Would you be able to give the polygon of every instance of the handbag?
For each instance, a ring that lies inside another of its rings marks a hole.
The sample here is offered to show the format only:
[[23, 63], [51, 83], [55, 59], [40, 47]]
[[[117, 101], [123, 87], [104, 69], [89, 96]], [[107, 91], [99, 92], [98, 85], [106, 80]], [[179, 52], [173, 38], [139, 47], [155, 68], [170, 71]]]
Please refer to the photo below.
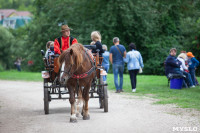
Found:
[[140, 66], [139, 73], [142, 73], [143, 71], [141, 67]]
[[[141, 66], [139, 69], [139, 73], [142, 73], [143, 71]], [[139, 59], [134, 55], [136, 54], [133, 54], [138, 61], [139, 63]]]

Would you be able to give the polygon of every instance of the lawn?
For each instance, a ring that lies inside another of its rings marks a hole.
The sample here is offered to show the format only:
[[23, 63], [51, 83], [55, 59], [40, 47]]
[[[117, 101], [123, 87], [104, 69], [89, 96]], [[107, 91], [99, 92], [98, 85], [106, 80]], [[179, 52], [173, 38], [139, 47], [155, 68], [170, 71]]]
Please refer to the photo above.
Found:
[[[167, 78], [164, 76], [158, 76], [142, 75], [138, 75], [138, 79], [137, 77], [138, 82], [137, 87], [137, 92], [132, 94], [131, 90], [131, 86], [129, 76], [128, 74], [124, 74], [124, 81], [123, 88], [126, 93], [132, 95], [142, 96], [146, 96], [155, 98], [160, 100], [159, 101], [155, 103], [160, 104], [175, 104], [183, 108], [194, 108], [198, 110], [200, 110], [200, 86], [198, 86], [194, 88], [184, 88], [180, 90], [172, 89], [170, 89], [167, 85]], [[10, 71], [6, 71], [4, 72], [0, 72], [0, 79], [7, 80], [15, 80], [34, 81], [42, 81], [41, 74], [41, 73], [24, 72]], [[108, 74], [108, 88], [111, 90], [115, 90], [115, 88], [113, 80], [113, 74]], [[200, 79], [198, 76], [198, 81], [200, 81]]]
[[17, 80], [32, 81], [43, 81], [41, 75], [41, 73], [25, 72], [21, 71], [23, 72], [20, 72], [13, 70], [11, 71], [6, 71], [0, 72], [0, 79], [7, 80]]

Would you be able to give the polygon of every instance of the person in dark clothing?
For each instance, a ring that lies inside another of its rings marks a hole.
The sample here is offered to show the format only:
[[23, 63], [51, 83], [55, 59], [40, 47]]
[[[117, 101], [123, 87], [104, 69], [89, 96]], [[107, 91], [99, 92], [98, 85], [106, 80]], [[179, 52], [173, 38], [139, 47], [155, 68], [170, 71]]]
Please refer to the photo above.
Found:
[[104, 53], [104, 50], [102, 49], [101, 38], [101, 34], [97, 31], [93, 31], [91, 34], [91, 38], [93, 42], [94, 40], [95, 44], [93, 45], [96, 45], [96, 49], [94, 49], [93, 48], [92, 53], [97, 53], [97, 51], [95, 50], [99, 49], [100, 51], [99, 52], [99, 56], [102, 57], [102, 53]]
[[178, 59], [177, 61], [176, 54], [176, 50], [177, 49], [174, 48], [170, 49], [170, 54], [167, 58], [165, 62], [165, 73], [167, 77], [169, 73], [176, 74], [178, 74], [183, 75], [180, 69], [180, 65], [182, 64]]
[[14, 64], [15, 64], [16, 67], [19, 72], [21, 72], [21, 62], [24, 60], [21, 58], [17, 58]]

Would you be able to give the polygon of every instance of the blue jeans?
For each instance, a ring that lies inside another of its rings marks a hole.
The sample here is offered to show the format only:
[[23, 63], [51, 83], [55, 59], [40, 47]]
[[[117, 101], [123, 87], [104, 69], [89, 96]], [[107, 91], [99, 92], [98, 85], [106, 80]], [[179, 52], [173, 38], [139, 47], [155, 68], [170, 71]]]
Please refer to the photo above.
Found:
[[195, 69], [189, 69], [189, 70], [193, 84], [194, 85], [196, 85], [195, 78]]
[[184, 71], [183, 70], [183, 75], [187, 76], [186, 77], [186, 79], [188, 86], [193, 86], [194, 85], [192, 80], [191, 77], [190, 73], [188, 73]]
[[[108, 73], [109, 68], [109, 64], [105, 64], [107, 65], [101, 65], [106, 69], [104, 70]], [[107, 76], [105, 76], [107, 75], [103, 76], [103, 81], [107, 81]]]
[[21, 71], [21, 69], [20, 65], [16, 65], [18, 71]]
[[[118, 90], [119, 90], [123, 88], [123, 78], [124, 64], [113, 64], [113, 68], [112, 66], [113, 70], [114, 78], [114, 83], [117, 91]], [[120, 82], [120, 86], [118, 83], [118, 75], [119, 73]]]

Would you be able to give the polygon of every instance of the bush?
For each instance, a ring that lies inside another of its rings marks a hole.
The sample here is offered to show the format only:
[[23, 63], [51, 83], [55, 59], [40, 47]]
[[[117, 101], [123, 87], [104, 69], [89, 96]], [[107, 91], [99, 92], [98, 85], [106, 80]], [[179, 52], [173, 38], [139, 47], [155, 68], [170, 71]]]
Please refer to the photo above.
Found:
[[2, 65], [1, 64], [0, 62], [0, 72], [4, 71], [4, 69]]

